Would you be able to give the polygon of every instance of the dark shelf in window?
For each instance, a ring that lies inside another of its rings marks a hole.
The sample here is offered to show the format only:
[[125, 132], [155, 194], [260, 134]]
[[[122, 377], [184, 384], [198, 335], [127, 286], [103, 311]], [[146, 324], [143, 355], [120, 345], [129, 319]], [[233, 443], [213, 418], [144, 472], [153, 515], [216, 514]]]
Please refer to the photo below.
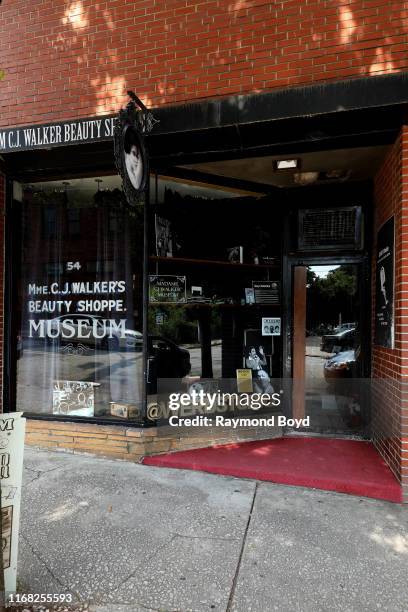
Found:
[[170, 257], [149, 256], [149, 260], [160, 263], [165, 262], [169, 263], [192, 264], [202, 265], [217, 266], [223, 266], [239, 268], [245, 267], [250, 268], [279, 268], [279, 263], [273, 264], [263, 264], [241, 263], [234, 263], [226, 261], [190, 258]]
[[232, 304], [228, 303], [214, 303], [198, 302], [190, 303], [192, 302], [180, 303], [156, 302], [150, 302], [149, 305], [152, 306], [166, 306], [194, 308], [245, 308], [249, 307], [253, 308], [261, 306], [280, 306], [277, 304], [242, 304], [236, 303]]

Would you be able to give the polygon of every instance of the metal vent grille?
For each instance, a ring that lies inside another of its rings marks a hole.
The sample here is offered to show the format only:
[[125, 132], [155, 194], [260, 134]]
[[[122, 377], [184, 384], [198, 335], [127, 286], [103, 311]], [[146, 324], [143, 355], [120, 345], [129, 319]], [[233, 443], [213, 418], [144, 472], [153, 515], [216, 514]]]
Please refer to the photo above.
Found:
[[362, 239], [361, 224], [361, 207], [358, 206], [354, 207], [347, 207], [332, 209], [305, 209], [299, 211], [298, 244], [298, 248], [303, 250], [352, 249], [357, 249], [361, 248]]

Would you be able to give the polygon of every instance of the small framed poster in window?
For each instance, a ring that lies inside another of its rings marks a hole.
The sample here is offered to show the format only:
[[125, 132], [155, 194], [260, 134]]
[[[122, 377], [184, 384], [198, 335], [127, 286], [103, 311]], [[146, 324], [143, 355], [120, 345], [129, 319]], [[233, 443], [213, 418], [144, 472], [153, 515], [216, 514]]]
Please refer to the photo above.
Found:
[[281, 336], [281, 317], [275, 317], [273, 318], [262, 318], [262, 336]]
[[177, 304], [186, 303], [186, 276], [164, 275], [151, 275], [149, 278], [149, 299], [150, 303], [170, 303]]

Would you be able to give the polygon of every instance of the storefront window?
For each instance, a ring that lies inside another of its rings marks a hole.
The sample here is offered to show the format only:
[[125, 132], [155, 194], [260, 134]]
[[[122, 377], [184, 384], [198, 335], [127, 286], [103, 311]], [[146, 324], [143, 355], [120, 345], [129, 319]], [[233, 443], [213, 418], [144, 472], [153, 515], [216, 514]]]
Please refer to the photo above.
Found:
[[176, 390], [175, 379], [179, 379], [179, 389], [188, 392], [192, 389], [226, 389], [235, 392], [243, 369], [251, 376], [253, 391], [270, 393], [275, 379], [280, 379], [282, 370], [282, 348], [281, 325], [282, 316], [281, 281], [282, 218], [268, 197], [241, 197], [234, 193], [222, 195], [181, 192], [177, 185], [177, 191], [169, 188], [158, 202], [150, 207], [149, 312], [148, 322], [153, 354], [150, 382], [148, 389], [150, 401], [155, 393], [165, 397], [167, 392]]
[[135, 418], [141, 413], [143, 372], [142, 299], [143, 214], [142, 206], [128, 207], [120, 189], [120, 178], [113, 176], [38, 183], [24, 186], [24, 195], [21, 207], [21, 259], [15, 267], [19, 269], [18, 300], [17, 409], [30, 413], [60, 416], [119, 418]]

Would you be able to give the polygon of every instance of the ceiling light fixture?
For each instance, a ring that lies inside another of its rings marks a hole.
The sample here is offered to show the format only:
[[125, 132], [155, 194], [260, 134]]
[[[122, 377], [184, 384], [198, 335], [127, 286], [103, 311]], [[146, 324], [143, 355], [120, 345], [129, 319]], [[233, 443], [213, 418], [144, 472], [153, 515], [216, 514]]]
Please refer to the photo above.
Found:
[[274, 167], [275, 171], [287, 171], [296, 170], [300, 168], [300, 159], [294, 158], [290, 159], [286, 159], [276, 160], [274, 162]]

